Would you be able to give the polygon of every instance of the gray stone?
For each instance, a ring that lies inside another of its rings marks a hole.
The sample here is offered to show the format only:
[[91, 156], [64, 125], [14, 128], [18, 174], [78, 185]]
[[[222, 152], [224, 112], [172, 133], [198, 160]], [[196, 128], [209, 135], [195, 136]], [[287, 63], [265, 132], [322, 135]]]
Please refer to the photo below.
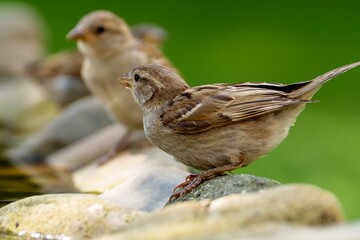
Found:
[[8, 152], [8, 157], [17, 160], [25, 160], [39, 157], [43, 157], [88, 135], [102, 128], [111, 123], [111, 122], [101, 104], [93, 97], [86, 97], [75, 102], [63, 111], [58, 117], [39, 132], [34, 135], [29, 137], [27, 141]]
[[[77, 141], [51, 154], [46, 157], [46, 162], [52, 167], [57, 170], [62, 171], [72, 172], [77, 170], [86, 165], [95, 161], [109, 152], [110, 146], [112, 146], [122, 138], [126, 133], [126, 128], [118, 123], [113, 123], [106, 126], [84, 138]], [[94, 165], [99, 166], [96, 162]]]
[[115, 205], [95, 195], [85, 194], [55, 194], [53, 195], [43, 195], [26, 198], [10, 204], [0, 209], [0, 233], [5, 234], [18, 235], [28, 239], [32, 236], [37, 236], [37, 239], [47, 239], [46, 237], [50, 236], [57, 240], [60, 236], [78, 239], [86, 239], [93, 238], [126, 225], [135, 219], [146, 214]]
[[210, 180], [203, 183], [191, 192], [179, 198], [174, 200], [167, 204], [172, 204], [180, 202], [192, 200], [215, 199], [232, 194], [239, 193], [247, 193], [254, 192], [278, 186], [281, 184], [276, 181], [269, 179], [252, 175], [242, 174], [237, 175], [228, 175], [220, 176]]
[[156, 167], [145, 169], [146, 168], [141, 168], [129, 178], [112, 189], [106, 191], [101, 195], [103, 198], [126, 207], [143, 211], [151, 212], [163, 208], [172, 193], [175, 186], [182, 182], [189, 173], [173, 167], [161, 167]]
[[[93, 163], [74, 172], [72, 178], [75, 186], [82, 192], [94, 192], [101, 193], [115, 188], [120, 185], [136, 180], [135, 176], [139, 177], [148, 172], [159, 167], [172, 167], [186, 171], [186, 167], [178, 162], [174, 161], [173, 157], [156, 147], [152, 146], [148, 146], [141, 149], [130, 149], [119, 154], [114, 158], [105, 164], [99, 165], [99, 163]], [[180, 175], [184, 178], [178, 181], [180, 184], [185, 178], [185, 172]], [[165, 172], [158, 174], [166, 174]]]
[[103, 193], [101, 196], [112, 202], [120, 204], [127, 207], [144, 211], [154, 211], [163, 207], [168, 200], [173, 191], [174, 187], [184, 181], [188, 173], [185, 166], [175, 161], [172, 156], [153, 146], [148, 146], [140, 149], [136, 148], [130, 149], [119, 154], [107, 163], [100, 165], [96, 162], [89, 165], [78, 170], [73, 173], [72, 178], [75, 185], [81, 192], [90, 192]]
[[[201, 240], [210, 239], [275, 239], [271, 236], [281, 236], [282, 229], [276, 226], [289, 226], [289, 230], [295, 226], [295, 233], [299, 225], [301, 229], [307, 226], [320, 226], [342, 222], [344, 218], [340, 204], [334, 195], [324, 190], [314, 186], [302, 184], [290, 184], [264, 190], [257, 192], [234, 194], [214, 200], [191, 201], [174, 204], [166, 207], [161, 211], [138, 220], [120, 231], [102, 237], [101, 240], [124, 239], [162, 240], [169, 239], [197, 239]], [[290, 230], [283, 239], [294, 239]], [[354, 230], [350, 231], [349, 236], [354, 236]]]

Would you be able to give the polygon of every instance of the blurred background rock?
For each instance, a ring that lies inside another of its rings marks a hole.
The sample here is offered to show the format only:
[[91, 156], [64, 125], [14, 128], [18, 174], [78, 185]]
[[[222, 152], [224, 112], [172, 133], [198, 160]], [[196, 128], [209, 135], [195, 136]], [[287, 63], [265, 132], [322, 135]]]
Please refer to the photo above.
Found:
[[[77, 2], [67, 0], [59, 2], [35, 0], [26, 1], [40, 13], [46, 24], [49, 34], [48, 41], [40, 45], [50, 53], [54, 53], [75, 47], [74, 43], [65, 40], [65, 35], [84, 14], [97, 9], [109, 9], [125, 19], [131, 25], [143, 22], [159, 24], [170, 33], [164, 49], [167, 55], [183, 74], [186, 80], [193, 85], [221, 82], [260, 81], [289, 83], [311, 79], [333, 68], [352, 62], [360, 60], [360, 32], [358, 32], [360, 3], [354, 0], [335, 2], [306, 0], [301, 2], [277, 1], [226, 1], [216, 2], [187, 0], [175, 2], [165, 1], [117, 1], [113, 0]], [[249, 167], [237, 171], [275, 179], [283, 183], [304, 182], [321, 186], [337, 195], [344, 207], [348, 219], [360, 218], [360, 207], [358, 203], [360, 199], [360, 110], [359, 105], [360, 71], [356, 69], [332, 81], [322, 88], [315, 97], [320, 103], [309, 104], [291, 131], [286, 141], [270, 154]], [[27, 96], [18, 93], [10, 97], [20, 100]], [[33, 49], [42, 53], [36, 44]], [[7, 94], [1, 91], [1, 100]]]

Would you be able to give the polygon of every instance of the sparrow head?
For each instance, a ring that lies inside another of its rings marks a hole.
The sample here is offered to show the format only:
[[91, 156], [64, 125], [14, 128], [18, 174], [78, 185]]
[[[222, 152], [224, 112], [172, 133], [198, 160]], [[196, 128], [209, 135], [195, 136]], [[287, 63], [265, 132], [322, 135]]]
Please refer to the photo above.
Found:
[[131, 90], [134, 98], [144, 110], [146, 108], [150, 108], [162, 106], [174, 98], [188, 88], [189, 88], [188, 84], [177, 74], [175, 70], [169, 68], [162, 65], [154, 64], [149, 64], [134, 68], [132, 71], [121, 77], [119, 79], [125, 87]]
[[102, 10], [98, 10], [85, 15], [71, 31], [67, 35], [68, 39], [77, 41], [79, 49], [85, 56], [116, 54], [128, 46], [134, 43], [134, 38], [129, 27], [124, 20], [109, 11]]

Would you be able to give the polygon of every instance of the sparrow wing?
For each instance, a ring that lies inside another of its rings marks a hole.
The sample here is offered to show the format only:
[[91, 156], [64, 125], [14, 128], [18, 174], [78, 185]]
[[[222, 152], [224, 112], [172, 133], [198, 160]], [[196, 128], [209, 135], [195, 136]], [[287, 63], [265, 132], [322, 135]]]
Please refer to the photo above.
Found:
[[185, 91], [168, 104], [164, 109], [164, 113], [161, 117], [164, 125], [179, 133], [186, 133], [188, 134], [201, 132], [209, 129], [247, 120], [268, 113], [280, 110], [290, 106], [307, 103], [310, 100], [292, 99], [287, 97], [288, 93], [308, 84], [310, 82], [304, 82], [288, 85], [260, 83], [225, 84], [205, 85], [189, 89]]

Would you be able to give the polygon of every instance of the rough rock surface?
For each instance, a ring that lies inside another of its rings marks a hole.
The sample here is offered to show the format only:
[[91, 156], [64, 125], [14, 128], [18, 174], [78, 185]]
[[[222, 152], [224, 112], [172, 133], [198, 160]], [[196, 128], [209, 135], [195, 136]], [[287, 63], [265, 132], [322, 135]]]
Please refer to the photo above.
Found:
[[259, 177], [252, 175], [242, 174], [237, 175], [226, 175], [215, 178], [210, 180], [203, 183], [191, 192], [167, 204], [172, 204], [180, 202], [192, 200], [215, 199], [232, 194], [239, 193], [246, 193], [255, 192], [269, 188], [275, 187], [280, 185], [280, 183], [276, 181], [270, 179]]
[[76, 239], [86, 239], [98, 236], [110, 231], [117, 229], [131, 222], [138, 217], [145, 215], [144, 213], [128, 209], [108, 202], [95, 195], [85, 194], [56, 194], [52, 195], [44, 195], [31, 197], [20, 200], [6, 206], [0, 209], [0, 234], [9, 234], [20, 235], [27, 239], [31, 236], [36, 236], [40, 239], [47, 239], [46, 236], [50, 236], [55, 237], [64, 236], [72, 237]]

